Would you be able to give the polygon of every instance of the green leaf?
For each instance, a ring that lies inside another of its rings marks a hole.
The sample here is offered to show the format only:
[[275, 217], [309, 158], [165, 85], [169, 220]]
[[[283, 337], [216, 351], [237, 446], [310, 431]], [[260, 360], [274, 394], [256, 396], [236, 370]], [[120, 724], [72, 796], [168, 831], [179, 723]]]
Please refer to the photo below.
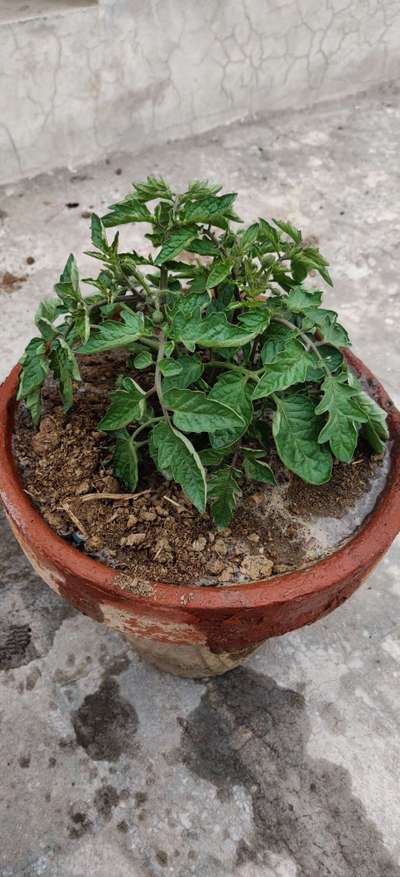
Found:
[[264, 336], [265, 340], [260, 354], [262, 363], [265, 365], [270, 364], [275, 361], [290, 341], [296, 339], [296, 332], [288, 327], [275, 322], [272, 322], [269, 326]]
[[298, 340], [291, 340], [286, 346], [277, 359], [267, 367], [266, 371], [261, 377], [252, 394], [253, 401], [270, 395], [275, 392], [284, 390], [297, 383], [305, 382], [308, 368], [313, 364], [313, 358]]
[[174, 341], [170, 340], [165, 343], [165, 355], [168, 359], [171, 356], [175, 348], [175, 344]]
[[289, 292], [292, 287], [299, 280], [294, 281], [281, 264], [276, 261], [273, 261], [270, 266], [269, 265], [274, 281], [281, 286], [283, 290]]
[[301, 254], [297, 253], [292, 256], [291, 261], [291, 269], [293, 278], [296, 283], [302, 283], [306, 278], [309, 272], [309, 268], [307, 262], [303, 262], [301, 258]]
[[357, 389], [343, 382], [343, 376], [335, 377], [326, 377], [321, 387], [323, 396], [316, 409], [317, 416], [328, 412], [328, 420], [321, 430], [318, 439], [319, 443], [329, 442], [332, 452], [339, 461], [350, 462], [353, 457], [358, 441], [358, 423], [367, 422], [368, 417], [359, 404], [357, 396]]
[[[151, 255], [146, 256], [140, 255], [137, 251], [132, 249], [127, 253], [123, 253], [119, 254], [119, 259], [124, 269], [131, 271], [135, 269], [139, 265], [153, 265], [153, 260]], [[118, 231], [116, 237], [119, 233]]]
[[209, 398], [224, 402], [241, 415], [243, 422], [236, 427], [216, 432], [209, 437], [214, 449], [223, 448], [236, 443], [247, 430], [251, 421], [252, 417], [251, 390], [246, 380], [241, 374], [232, 371], [228, 371], [221, 374], [209, 394]]
[[[230, 279], [218, 285], [216, 289], [213, 297], [208, 307], [208, 314], [212, 313], [225, 312], [233, 309], [234, 304], [236, 310], [238, 306], [241, 307], [241, 303], [235, 302], [235, 293], [236, 289], [235, 285]], [[230, 304], [232, 308], [228, 308]]]
[[180, 199], [185, 202], [194, 198], [203, 198], [210, 195], [215, 195], [221, 190], [222, 186], [218, 184], [210, 184], [208, 180], [194, 180], [189, 183], [187, 191]]
[[193, 432], [197, 433], [206, 432], [214, 432], [224, 429], [234, 428], [243, 426], [243, 417], [229, 406], [221, 402], [206, 396], [204, 392], [174, 388], [164, 394], [164, 401], [167, 407], [174, 411], [174, 423], [177, 428], [185, 432]]
[[144, 334], [144, 319], [143, 314], [125, 310], [121, 312], [121, 319], [106, 321], [98, 326], [93, 327], [88, 341], [78, 349], [78, 353], [87, 354], [107, 351], [115, 348], [127, 346], [136, 341]]
[[232, 450], [237, 441], [247, 432], [248, 426], [246, 423], [242, 428], [233, 428], [222, 430], [209, 434], [210, 443], [215, 450], [223, 449], [227, 450]]
[[194, 253], [205, 256], [213, 256], [218, 255], [219, 251], [218, 247], [211, 241], [206, 238], [195, 238], [186, 248], [188, 252]]
[[41, 338], [37, 337], [32, 339], [27, 346], [23, 355], [20, 360], [22, 366], [19, 379], [19, 384], [17, 396], [17, 400], [23, 400], [30, 412], [34, 425], [37, 426], [41, 415], [41, 389], [49, 370], [49, 363], [46, 342]]
[[278, 228], [289, 236], [295, 243], [300, 244], [302, 239], [302, 235], [300, 230], [296, 228], [290, 223], [282, 220], [278, 220], [274, 218], [273, 221]]
[[240, 232], [239, 233], [240, 246], [242, 250], [246, 250], [257, 240], [259, 229], [259, 223], [254, 223], [246, 229]]
[[45, 298], [40, 303], [35, 314], [35, 323], [41, 334], [45, 340], [50, 341], [57, 335], [57, 329], [52, 325], [55, 319], [62, 310], [59, 300], [54, 298]]
[[78, 306], [78, 308], [74, 315], [73, 332], [74, 341], [77, 338], [84, 343], [87, 343], [90, 336], [90, 321], [89, 314], [86, 303], [83, 299]]
[[172, 377], [178, 375], [182, 372], [182, 364], [177, 360], [172, 359], [168, 358], [165, 358], [159, 361], [159, 367], [162, 375], [168, 377]]
[[134, 367], [139, 370], [145, 369], [152, 365], [153, 361], [152, 354], [148, 351], [142, 351], [135, 356], [133, 363]]
[[146, 404], [145, 393], [139, 385], [131, 378], [125, 376], [120, 380], [118, 388], [110, 393], [111, 403], [105, 414], [98, 424], [98, 429], [102, 431], [108, 431], [117, 430], [124, 427], [133, 421], [139, 421], [143, 418]]
[[175, 363], [181, 366], [180, 372], [176, 373], [172, 376], [164, 378], [162, 385], [163, 392], [166, 392], [174, 387], [184, 389], [197, 381], [202, 376], [204, 365], [198, 356], [194, 355], [183, 354], [174, 360]]
[[297, 283], [302, 281], [310, 271], [317, 270], [321, 277], [331, 286], [333, 285], [330, 275], [327, 269], [328, 263], [322, 256], [317, 247], [308, 246], [295, 253], [291, 260], [293, 275]]
[[[326, 365], [332, 373], [336, 372], [343, 364], [343, 355], [339, 349], [331, 345], [326, 344], [322, 344], [317, 348]], [[314, 365], [309, 368], [307, 372], [306, 380], [318, 382], [326, 376], [326, 371], [323, 366], [319, 364], [317, 359], [314, 360]]]
[[310, 307], [320, 307], [322, 296], [322, 292], [318, 290], [308, 289], [300, 285], [292, 288], [288, 294], [286, 302], [288, 308], [295, 313], [303, 312]]
[[[196, 263], [192, 262], [188, 263], [179, 259], [172, 259], [165, 263], [165, 265], [169, 272], [173, 272], [173, 275], [177, 278], [183, 279], [195, 277], [198, 267]], [[159, 287], [160, 275], [154, 275]]]
[[214, 522], [218, 529], [223, 529], [228, 527], [235, 512], [236, 507], [241, 491], [238, 483], [235, 477], [235, 471], [230, 467], [223, 467], [211, 475], [208, 484], [208, 493], [211, 503], [211, 511]]
[[363, 432], [367, 440], [375, 452], [379, 454], [383, 453], [385, 449], [385, 444], [389, 438], [389, 430], [386, 422], [387, 418], [387, 414], [363, 388], [361, 383], [351, 370], [347, 368], [347, 380], [349, 385], [357, 390], [356, 400], [360, 408], [367, 417], [367, 421], [362, 426]]
[[204, 512], [206, 504], [207, 490], [205, 471], [198, 454], [188, 438], [162, 420], [152, 431], [152, 446], [157, 458], [157, 465], [162, 472], [167, 471], [174, 480], [179, 483], [190, 500], [200, 513]]
[[280, 458], [286, 467], [305, 481], [314, 484], [324, 483], [330, 479], [332, 470], [332, 457], [327, 446], [321, 446], [318, 441], [321, 422], [316, 416], [314, 404], [305, 393], [292, 392], [284, 397], [274, 397], [277, 407], [273, 420], [273, 434], [277, 450]]
[[341, 325], [337, 323], [337, 315], [334, 311], [322, 308], [308, 308], [303, 323], [303, 329], [307, 330], [317, 328], [321, 333], [326, 343], [339, 347], [350, 346], [350, 340], [346, 330]]
[[111, 212], [101, 217], [101, 221], [104, 227], [111, 227], [132, 222], [152, 222], [152, 215], [144, 203], [140, 201], [131, 194], [126, 199], [111, 206]]
[[225, 449], [207, 448], [199, 451], [199, 456], [203, 465], [206, 467], [211, 466], [219, 466], [227, 452]]
[[278, 252], [280, 251], [281, 243], [281, 236], [277, 230], [266, 220], [263, 218], [259, 218], [259, 232], [258, 236], [260, 241], [270, 242], [275, 250]]
[[103, 224], [100, 218], [94, 213], [92, 213], [91, 220], [91, 240], [94, 246], [103, 253], [108, 251], [108, 244], [104, 229]]
[[262, 459], [265, 455], [265, 451], [252, 449], [253, 448], [243, 448], [244, 464], [244, 469], [246, 476], [249, 480], [254, 480], [275, 485], [276, 481], [273, 471], [269, 465]]
[[212, 289], [220, 283], [227, 278], [231, 271], [231, 263], [226, 260], [224, 261], [215, 261], [208, 276], [206, 284], [206, 289]]
[[199, 320], [201, 310], [205, 308], [210, 302], [210, 294], [206, 292], [202, 294], [198, 293], [194, 293], [190, 292], [181, 295], [177, 298], [173, 307], [171, 310], [173, 314], [173, 329], [183, 326], [193, 317]]
[[155, 260], [155, 264], [159, 266], [170, 260], [175, 258], [183, 250], [187, 247], [196, 236], [197, 232], [195, 228], [193, 229], [182, 228], [172, 233], [166, 243], [164, 243]]
[[75, 355], [67, 343], [63, 338], [59, 337], [52, 345], [50, 353], [50, 365], [52, 370], [59, 385], [60, 392], [63, 400], [65, 411], [69, 410], [73, 403], [73, 381], [78, 381], [81, 379], [78, 364]]
[[375, 452], [379, 454], [383, 453], [385, 449], [385, 445], [389, 437], [389, 432], [386, 421], [387, 414], [367, 393], [362, 391], [357, 395], [357, 401], [362, 411], [368, 418], [363, 427], [363, 431], [367, 440]]
[[215, 313], [203, 318], [194, 317], [181, 326], [177, 340], [182, 341], [186, 346], [196, 344], [202, 347], [219, 348], [240, 347], [252, 340], [266, 329], [270, 318], [268, 310], [264, 307], [257, 307], [240, 316], [236, 324], [229, 323], [224, 313]]
[[189, 288], [191, 293], [201, 294], [206, 290], [207, 272], [204, 267], [200, 267], [196, 271], [192, 282]]
[[386, 443], [389, 437], [389, 432], [385, 422], [386, 414], [366, 393], [365, 395], [368, 400], [359, 398], [360, 406], [365, 414], [368, 416], [368, 421], [363, 427], [363, 431], [368, 442], [374, 451], [379, 454], [384, 453]]
[[112, 461], [114, 475], [130, 492], [136, 489], [138, 481], [138, 451], [135, 442], [126, 429], [117, 432]]
[[137, 198], [142, 202], [150, 201], [155, 199], [162, 198], [170, 200], [174, 197], [169, 186], [162, 177], [157, 178], [149, 175], [144, 182], [138, 183], [133, 183], [133, 186], [136, 191]]
[[184, 211], [184, 222], [207, 222], [216, 216], [224, 213], [232, 204], [237, 196], [235, 192], [221, 196], [212, 195], [187, 204]]
[[70, 280], [73, 290], [76, 295], [80, 297], [79, 278], [79, 273], [76, 261], [74, 257], [70, 255], [69, 266]]
[[321, 254], [318, 248], [310, 246], [303, 249], [300, 254], [300, 258], [307, 267], [309, 269], [313, 269], [317, 270], [321, 277], [332, 287], [333, 283], [327, 268], [329, 264]]
[[79, 274], [76, 262], [74, 256], [70, 254], [59, 280], [55, 285], [54, 289], [67, 310], [73, 310], [81, 300], [81, 296], [79, 284]]
[[227, 370], [221, 373], [211, 390], [209, 394], [209, 398], [224, 402], [239, 412], [242, 417], [245, 421], [250, 422], [252, 416], [251, 391], [245, 376], [237, 372]]

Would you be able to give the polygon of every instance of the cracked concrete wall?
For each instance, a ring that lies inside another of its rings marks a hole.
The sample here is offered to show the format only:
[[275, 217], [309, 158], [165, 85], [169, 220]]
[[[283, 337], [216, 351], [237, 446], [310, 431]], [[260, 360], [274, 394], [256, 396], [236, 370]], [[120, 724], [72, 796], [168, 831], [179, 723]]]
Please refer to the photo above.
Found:
[[148, 146], [208, 130], [219, 124], [253, 114], [303, 106], [331, 96], [337, 97], [400, 76], [400, 6], [396, 0], [216, 0], [107, 0], [81, 9], [57, 2], [52, 13], [47, 10], [27, 20], [2, 21], [0, 15], [0, 182], [6, 182], [64, 165], [72, 166], [103, 156], [112, 148], [137, 153]]

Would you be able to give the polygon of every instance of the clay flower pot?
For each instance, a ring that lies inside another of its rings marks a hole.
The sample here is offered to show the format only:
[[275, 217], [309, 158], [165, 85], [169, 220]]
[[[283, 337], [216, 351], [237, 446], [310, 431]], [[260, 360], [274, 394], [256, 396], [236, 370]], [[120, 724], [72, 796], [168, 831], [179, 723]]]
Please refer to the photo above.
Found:
[[359, 376], [367, 380], [376, 399], [387, 412], [391, 439], [391, 464], [386, 485], [369, 516], [349, 541], [329, 556], [304, 569], [276, 576], [269, 580], [242, 584], [195, 588], [162, 583], [149, 584], [123, 577], [125, 588], [121, 587], [122, 574], [80, 552], [56, 534], [33, 506], [20, 481], [11, 451], [16, 391], [19, 368], [14, 368], [0, 389], [0, 492], [11, 527], [21, 547], [37, 572], [56, 592], [85, 614], [120, 631], [142, 656], [164, 670], [183, 676], [197, 677], [221, 674], [237, 666], [269, 637], [280, 635], [314, 621], [342, 604], [369, 574], [388, 548], [400, 529], [400, 415], [382, 387], [360, 360], [348, 352], [348, 360]]

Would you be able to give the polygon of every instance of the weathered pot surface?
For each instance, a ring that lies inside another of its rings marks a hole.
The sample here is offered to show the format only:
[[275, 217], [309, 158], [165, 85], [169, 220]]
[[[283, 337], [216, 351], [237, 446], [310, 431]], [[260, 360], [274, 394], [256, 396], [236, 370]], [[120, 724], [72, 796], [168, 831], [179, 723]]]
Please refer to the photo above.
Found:
[[85, 614], [122, 632], [138, 652], [161, 669], [183, 676], [197, 677], [221, 674], [238, 665], [269, 637], [280, 635], [314, 621], [343, 603], [369, 574], [388, 548], [400, 529], [400, 415], [382, 387], [360, 360], [348, 352], [348, 361], [362, 378], [368, 381], [376, 399], [387, 412], [391, 441], [391, 460], [387, 482], [372, 512], [349, 541], [329, 556], [304, 569], [245, 584], [193, 588], [186, 586], [130, 580], [128, 589], [122, 587], [119, 572], [83, 554], [56, 534], [33, 506], [21, 483], [12, 454], [12, 436], [19, 367], [15, 367], [0, 388], [0, 493], [10, 525], [21, 547], [37, 572], [53, 589]]

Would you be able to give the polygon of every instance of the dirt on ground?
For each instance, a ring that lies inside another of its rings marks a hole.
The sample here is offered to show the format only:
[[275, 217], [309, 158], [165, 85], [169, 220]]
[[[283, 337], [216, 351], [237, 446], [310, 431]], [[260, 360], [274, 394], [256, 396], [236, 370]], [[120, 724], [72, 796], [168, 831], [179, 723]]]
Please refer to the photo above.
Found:
[[17, 290], [27, 279], [26, 275], [18, 276], [6, 270], [0, 277], [0, 292], [10, 294]]
[[[373, 458], [362, 446], [353, 465], [335, 464], [332, 481], [319, 487], [306, 484], [284, 470], [273, 451], [265, 456], [277, 475], [277, 487], [254, 482], [246, 484], [230, 528], [216, 531], [208, 512], [201, 516], [175, 484], [167, 482], [155, 471], [151, 458], [143, 457], [140, 484], [134, 497], [126, 493], [111, 471], [112, 444], [108, 435], [98, 431], [97, 425], [107, 406], [107, 398], [119, 372], [139, 377], [128, 368], [126, 356], [104, 355], [85, 357], [81, 361], [82, 383], [75, 385], [75, 405], [68, 413], [64, 412], [54, 383], [50, 378], [44, 388], [44, 415], [37, 431], [33, 429], [30, 417], [22, 403], [17, 408], [14, 450], [25, 489], [50, 526], [79, 549], [121, 571], [128, 588], [130, 575], [140, 582], [160, 581], [192, 585], [231, 584], [264, 578], [308, 564], [334, 548], [359, 525], [360, 514], [344, 528], [334, 529], [333, 540], [309, 523], [310, 519], [347, 520], [351, 511], [382, 473], [382, 461]], [[145, 385], [143, 373], [138, 379]]]

